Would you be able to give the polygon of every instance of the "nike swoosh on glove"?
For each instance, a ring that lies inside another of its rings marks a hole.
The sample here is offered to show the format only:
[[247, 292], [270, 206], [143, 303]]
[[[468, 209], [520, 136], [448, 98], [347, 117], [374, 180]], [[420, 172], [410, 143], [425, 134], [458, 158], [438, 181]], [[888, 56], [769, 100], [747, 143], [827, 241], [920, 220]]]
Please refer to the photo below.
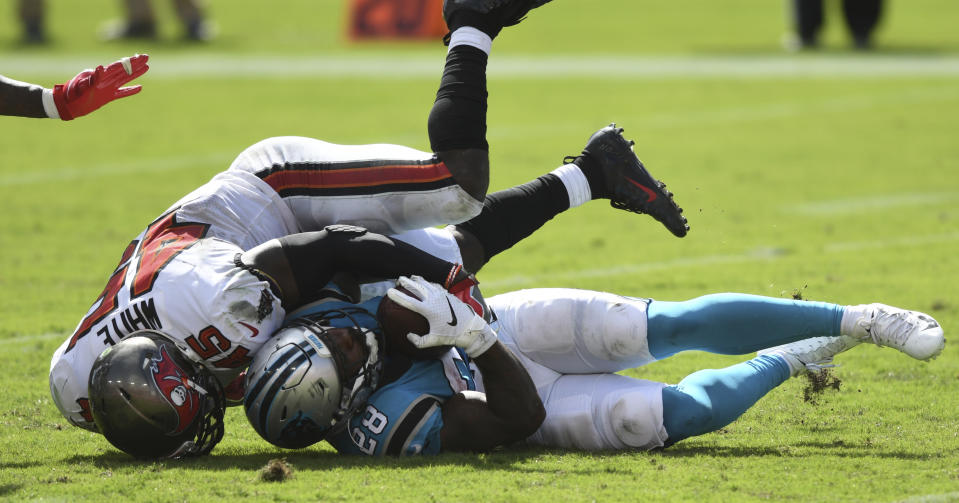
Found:
[[399, 277], [397, 284], [411, 292], [415, 297], [410, 296], [395, 288], [389, 290], [386, 295], [396, 303], [423, 316], [429, 323], [430, 331], [425, 335], [410, 333], [406, 336], [414, 346], [421, 348], [448, 345], [462, 347], [470, 357], [480, 356], [496, 342], [496, 334], [483, 318], [475, 313], [469, 306], [437, 284], [430, 282], [419, 276]]

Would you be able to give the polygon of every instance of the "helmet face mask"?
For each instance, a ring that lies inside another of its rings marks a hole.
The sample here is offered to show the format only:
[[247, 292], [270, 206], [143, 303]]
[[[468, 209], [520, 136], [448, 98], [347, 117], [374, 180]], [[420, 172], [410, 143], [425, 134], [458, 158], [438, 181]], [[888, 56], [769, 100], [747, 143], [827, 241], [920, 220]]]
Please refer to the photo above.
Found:
[[160, 332], [148, 330], [134, 333], [116, 345], [105, 350], [94, 363], [88, 384], [88, 390], [93, 418], [100, 432], [117, 448], [138, 458], [174, 458], [207, 454], [223, 437], [224, 396], [220, 384], [205, 368], [187, 358], [175, 344]]
[[358, 327], [334, 328], [329, 326], [329, 317], [352, 317], [345, 309], [306, 316], [293, 321], [275, 334], [269, 343], [257, 352], [247, 372], [246, 393], [244, 405], [249, 422], [264, 439], [277, 446], [287, 448], [303, 448], [323, 440], [348, 424], [346, 419], [361, 408], [377, 385], [382, 366], [378, 354], [379, 345], [375, 333]]

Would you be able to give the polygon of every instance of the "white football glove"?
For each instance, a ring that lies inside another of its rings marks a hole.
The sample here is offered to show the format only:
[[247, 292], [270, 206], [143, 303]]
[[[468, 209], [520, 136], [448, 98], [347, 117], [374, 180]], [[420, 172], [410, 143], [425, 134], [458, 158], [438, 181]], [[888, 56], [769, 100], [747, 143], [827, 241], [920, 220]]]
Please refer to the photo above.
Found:
[[466, 304], [437, 284], [430, 282], [419, 276], [399, 277], [397, 284], [407, 289], [421, 301], [393, 288], [387, 292], [388, 297], [398, 304], [425, 317], [429, 323], [430, 331], [425, 335], [410, 333], [407, 336], [411, 343], [420, 348], [451, 345], [463, 348], [470, 357], [480, 356], [496, 342], [496, 335], [483, 318], [477, 314]]

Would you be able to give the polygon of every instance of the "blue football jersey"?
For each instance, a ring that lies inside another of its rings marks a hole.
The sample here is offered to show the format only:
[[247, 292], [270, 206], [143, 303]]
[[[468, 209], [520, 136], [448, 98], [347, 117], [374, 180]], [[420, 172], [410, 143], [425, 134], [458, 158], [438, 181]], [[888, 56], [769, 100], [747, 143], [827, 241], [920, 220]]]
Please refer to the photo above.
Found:
[[441, 407], [445, 401], [460, 391], [475, 389], [475, 382], [468, 366], [458, 349], [453, 349], [439, 359], [414, 361], [406, 372], [397, 379], [379, 388], [370, 398], [364, 411], [351, 418], [348, 429], [328, 440], [342, 454], [390, 455], [437, 454], [440, 450], [440, 431], [443, 425]]
[[[413, 361], [400, 376], [382, 385], [373, 393], [362, 411], [349, 419], [349, 427], [327, 440], [342, 454], [396, 455], [435, 454], [440, 451], [440, 431], [443, 425], [441, 407], [445, 401], [460, 391], [477, 389], [474, 377], [464, 351], [454, 348], [438, 359]], [[375, 297], [357, 304], [334, 299], [318, 302], [292, 313], [292, 317], [330, 310], [341, 309], [351, 313], [352, 319], [365, 328], [379, 330], [374, 315], [382, 297]], [[344, 317], [330, 320], [333, 326], [353, 326], [351, 318]], [[356, 314], [355, 308], [362, 308], [366, 313]]]

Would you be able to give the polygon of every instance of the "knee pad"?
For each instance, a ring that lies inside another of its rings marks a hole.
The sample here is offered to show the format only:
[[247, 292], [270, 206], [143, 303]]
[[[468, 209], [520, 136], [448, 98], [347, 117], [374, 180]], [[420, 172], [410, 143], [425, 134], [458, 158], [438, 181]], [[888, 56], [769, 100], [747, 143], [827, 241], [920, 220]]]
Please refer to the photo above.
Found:
[[530, 442], [556, 447], [592, 450], [650, 449], [662, 446], [667, 438], [662, 419], [662, 404], [661, 391], [664, 384], [613, 374], [597, 374], [593, 375], [566, 375], [559, 378], [548, 391], [544, 402], [547, 412], [546, 420], [539, 430], [530, 438]]
[[643, 300], [610, 295], [595, 299], [588, 308], [595, 311], [584, 318], [580, 331], [583, 345], [590, 355], [610, 362], [628, 362], [629, 367], [640, 366], [655, 360], [649, 352], [647, 337], [647, 303]]
[[615, 393], [608, 397], [601, 406], [605, 408], [607, 412], [609, 427], [614, 437], [626, 447], [647, 450], [663, 446], [667, 437], [663, 419], [663, 411], [661, 395], [662, 384], [644, 382], [644, 384], [628, 390]]
[[500, 321], [500, 326], [510, 334], [521, 352], [532, 360], [558, 372], [569, 374], [600, 373], [615, 372], [644, 365], [655, 360], [649, 352], [646, 334], [646, 302], [642, 299], [629, 298], [602, 292], [568, 289], [531, 289], [499, 295], [487, 300]]

